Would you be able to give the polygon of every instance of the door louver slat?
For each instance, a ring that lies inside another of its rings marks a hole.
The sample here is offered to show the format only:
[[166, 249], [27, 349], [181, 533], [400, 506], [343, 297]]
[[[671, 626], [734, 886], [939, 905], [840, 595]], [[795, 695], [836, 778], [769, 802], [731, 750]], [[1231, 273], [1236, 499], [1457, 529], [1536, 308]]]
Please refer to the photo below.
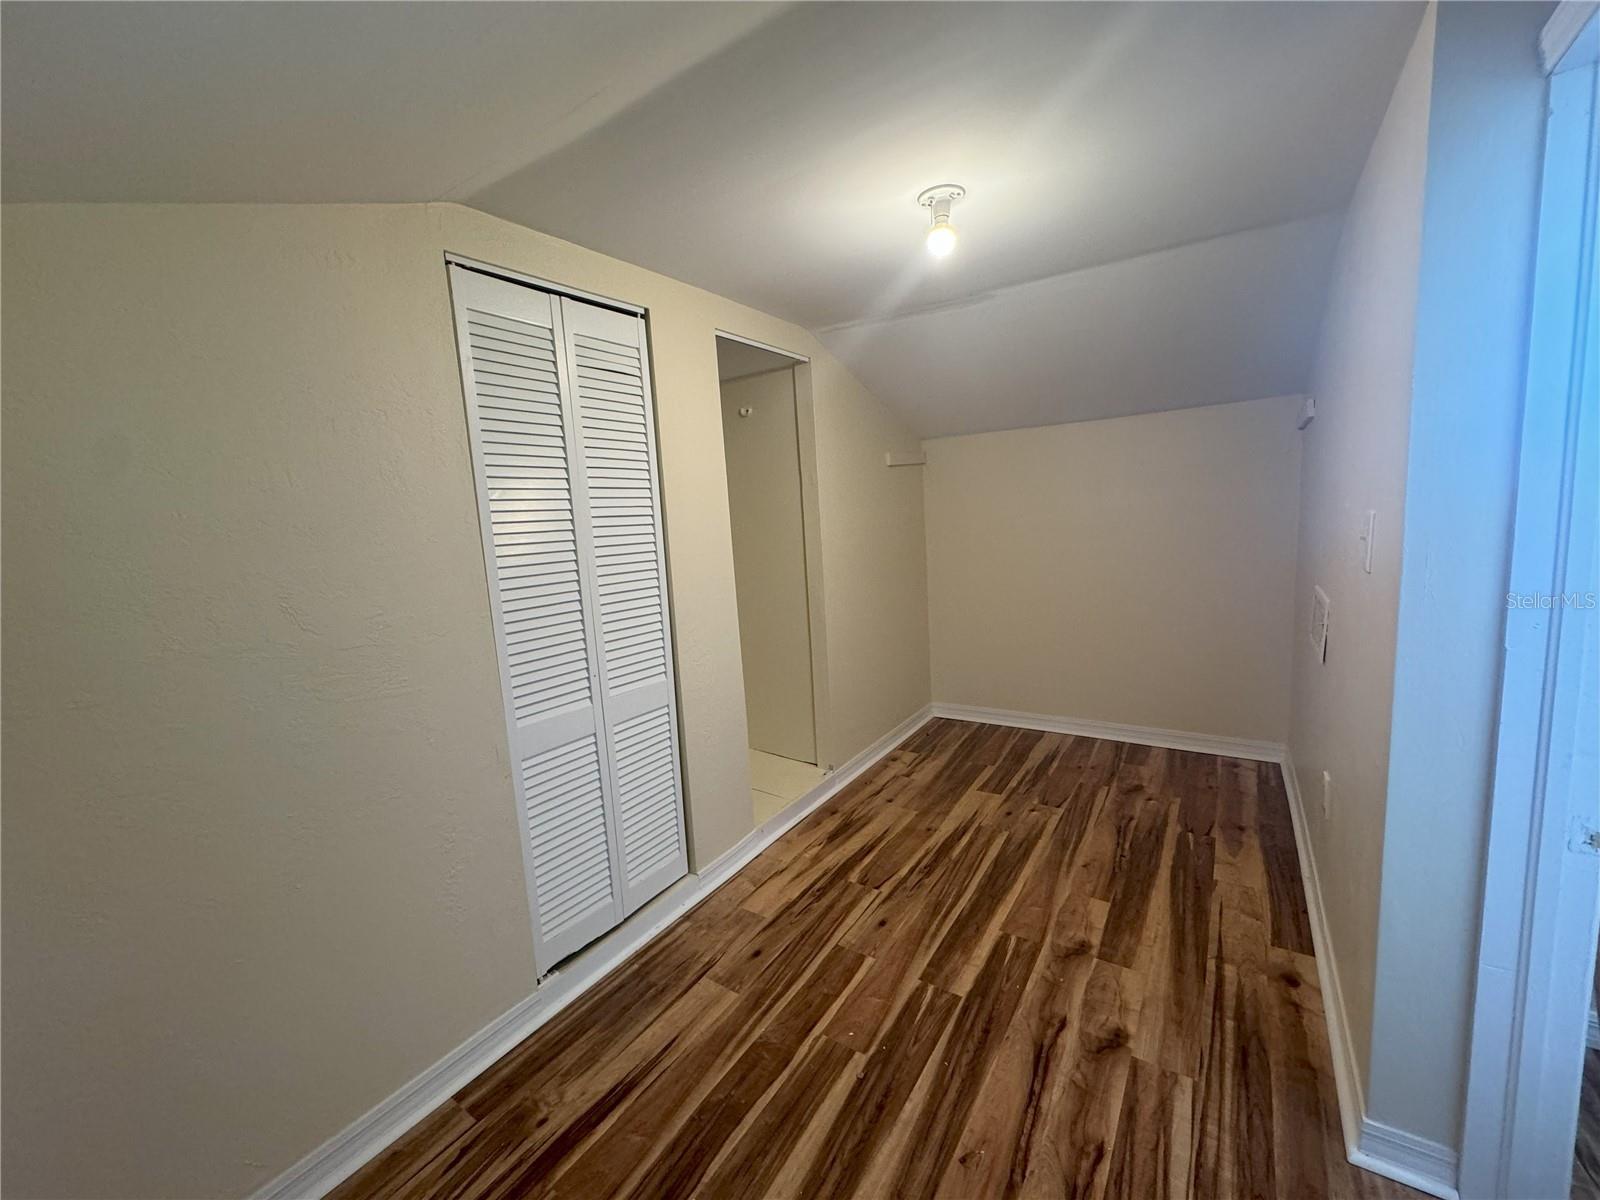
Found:
[[[654, 483], [640, 363], [636, 352], [613, 341], [579, 332], [573, 336], [577, 396], [589, 486], [653, 516]], [[630, 581], [657, 580], [660, 570], [660, 550], [653, 523], [635, 522], [612, 507], [593, 511], [601, 653], [610, 687], [632, 687], [665, 678], [665, 628], [658, 603], [650, 614], [646, 634], [659, 649], [642, 657], [627, 654], [635, 643], [627, 637], [637, 626], [620, 627], [614, 604], [620, 586]], [[615, 390], [619, 379], [631, 386], [626, 392]]]
[[[612, 884], [606, 839], [600, 763], [593, 735], [526, 760], [523, 765], [524, 790], [529, 802], [529, 836], [533, 848], [534, 880], [542, 929], [546, 937], [556, 937], [569, 922], [611, 899]], [[576, 855], [567, 852], [567, 842], [553, 842], [547, 831], [558, 824], [571, 829], [587, 850]]]
[[[553, 435], [498, 433], [494, 451], [480, 455], [489, 491], [497, 581], [504, 607], [510, 590], [526, 593], [528, 580], [537, 579], [536, 593], [565, 618], [562, 627], [545, 626], [545, 636], [524, 637], [506, 657], [513, 682], [511, 701], [518, 720], [536, 720], [567, 706], [588, 701], [592, 694], [579, 588], [577, 543], [572, 506], [572, 490], [562, 431], [555, 342], [550, 332], [510, 318], [469, 310], [467, 321], [480, 421], [485, 420], [484, 394], [501, 383], [530, 383], [548, 377], [552, 390], [548, 400], [527, 405], [548, 418]], [[537, 541], [512, 531], [499, 519], [507, 503], [520, 515], [537, 517], [545, 533]], [[489, 348], [491, 338], [495, 345], [517, 347], [516, 358]], [[530, 668], [543, 663], [544, 675]]]
[[[675, 763], [670, 711], [663, 705], [618, 724], [613, 737], [614, 752], [619, 760], [627, 756], [631, 770], [619, 774], [618, 791], [624, 866], [629, 877], [646, 875], [663, 861], [663, 855], [676, 854], [677, 800], [674, 788], [661, 788], [662, 781], [672, 782]], [[663, 840], [661, 833], [670, 827], [675, 837]]]
[[535, 957], [541, 971], [593, 940], [685, 872], [687, 862], [648, 361], [640, 319], [454, 266], [451, 270], [487, 567], [519, 803], [526, 825], [525, 855], [534, 921]]

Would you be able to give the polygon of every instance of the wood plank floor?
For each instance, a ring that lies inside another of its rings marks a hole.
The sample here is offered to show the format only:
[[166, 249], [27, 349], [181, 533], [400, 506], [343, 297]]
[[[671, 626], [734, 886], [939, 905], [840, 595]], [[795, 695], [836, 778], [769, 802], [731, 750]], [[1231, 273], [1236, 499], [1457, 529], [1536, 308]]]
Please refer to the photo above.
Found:
[[709, 1197], [1045, 1197], [1220, 1200], [1420, 1196], [1345, 1162], [1309, 926], [1281, 775], [1273, 765], [936, 718], [759, 857], [708, 900], [511, 1052], [333, 1194], [338, 1198]]
[[1589, 1048], [1585, 1053], [1571, 1194], [1572, 1200], [1600, 1200], [1600, 1050]]

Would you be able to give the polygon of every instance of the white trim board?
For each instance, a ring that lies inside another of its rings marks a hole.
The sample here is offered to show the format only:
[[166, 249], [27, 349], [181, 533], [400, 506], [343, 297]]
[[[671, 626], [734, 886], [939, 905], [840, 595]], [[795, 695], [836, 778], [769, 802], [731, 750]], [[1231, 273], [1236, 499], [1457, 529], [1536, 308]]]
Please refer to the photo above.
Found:
[[452, 1095], [699, 904], [773, 842], [870, 768], [932, 717], [932, 709], [925, 707], [828, 775], [819, 785], [790, 804], [700, 871], [690, 875], [647, 904], [603, 938], [564, 962], [540, 981], [533, 994], [513, 1006], [337, 1134], [253, 1194], [254, 1200], [311, 1200], [324, 1195], [360, 1169]]
[[1306, 830], [1302, 795], [1292, 761], [1286, 757], [1282, 767], [1309, 917], [1341, 1118], [1341, 1126], [1348, 1154], [1352, 1154], [1359, 1144], [1360, 1122], [1365, 1109], [1360, 1070], [1350, 1040], [1341, 985], [1322, 902], [1319, 875]]
[[[1463, 1189], [1473, 1196], [1566, 1195], [1583, 1066], [1583, 1037], [1593, 990], [1600, 861], [1579, 849], [1595, 818], [1594, 695], [1584, 683], [1595, 636], [1592, 613], [1558, 603], [1548, 610], [1507, 607], [1500, 636], [1503, 651], [1482, 884], [1460, 1177]], [[1531, 301], [1509, 567], [1504, 586], [1507, 594], [1560, 596], [1594, 591], [1595, 508], [1582, 500], [1596, 494], [1595, 407], [1600, 400], [1593, 335], [1600, 298], [1595, 237], [1600, 201], [1600, 150], [1594, 142], [1600, 18], [1593, 10], [1549, 79]]]
[[1403, 1131], [1370, 1117], [1362, 1117], [1359, 1145], [1346, 1155], [1353, 1165], [1445, 1200], [1458, 1200], [1457, 1177], [1459, 1160], [1456, 1151], [1444, 1145]]
[[755, 829], [742, 840], [708, 866], [703, 874], [705, 878], [716, 878], [713, 887], [718, 886], [784, 833], [836, 794], [925, 724], [935, 715], [930, 705], [926, 706], [839, 767], [829, 772], [819, 785], [795, 800]]
[[1457, 1200], [1458, 1155], [1453, 1149], [1395, 1128], [1367, 1116], [1359, 1066], [1349, 1037], [1348, 1020], [1322, 899], [1319, 876], [1306, 825], [1304, 805], [1292, 759], [1285, 753], [1281, 761], [1310, 923], [1347, 1156], [1352, 1164], [1445, 1200]]
[[471, 258], [465, 255], [447, 251], [444, 256], [447, 265], [459, 266], [485, 275], [528, 286], [557, 296], [566, 296], [640, 317], [647, 316], [648, 310], [630, 302], [587, 291]]
[[740, 334], [717, 327], [714, 331], [714, 337], [737, 342], [793, 360], [791, 365], [811, 363], [810, 357]]
[[1145, 745], [1263, 761], [1282, 762], [1286, 749], [1281, 743], [1231, 738], [1215, 735], [1111, 723], [1092, 720], [938, 702], [932, 705], [933, 715], [944, 718], [1018, 727]]
[[1564, 61], [1586, 27], [1600, 9], [1600, 3], [1595, 0], [1560, 0], [1551, 14], [1538, 39], [1541, 66], [1547, 75], [1558, 71], [1584, 65], [1594, 57], [1592, 45], [1585, 56], [1582, 52], [1570, 62]]

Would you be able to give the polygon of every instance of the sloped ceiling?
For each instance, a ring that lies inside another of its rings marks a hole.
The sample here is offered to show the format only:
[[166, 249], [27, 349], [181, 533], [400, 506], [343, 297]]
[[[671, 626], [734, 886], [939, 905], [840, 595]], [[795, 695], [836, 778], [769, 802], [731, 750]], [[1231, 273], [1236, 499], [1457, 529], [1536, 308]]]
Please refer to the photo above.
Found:
[[911, 414], [925, 437], [1062, 423], [1301, 393], [1304, 389], [1340, 222], [1337, 217], [1320, 217], [1226, 236], [1011, 287], [929, 311], [825, 332], [821, 338], [874, 391]]
[[[1305, 383], [1336, 222], [1354, 184], [1420, 14], [1418, 5], [1345, 3], [1069, 4], [230, 4], [4, 5], [3, 179], [6, 199], [229, 201], [457, 200], [733, 297], [811, 327], [924, 434], [1060, 421], [1299, 390]], [[917, 191], [944, 180], [965, 184], [957, 254], [937, 263], [923, 253]]]
[[678, 74], [713, 55], [781, 11], [769, 4], [370, 3], [178, 2], [3, 3], [0, 7], [0, 128], [5, 201], [264, 202], [302, 203], [458, 200], [592, 132]]

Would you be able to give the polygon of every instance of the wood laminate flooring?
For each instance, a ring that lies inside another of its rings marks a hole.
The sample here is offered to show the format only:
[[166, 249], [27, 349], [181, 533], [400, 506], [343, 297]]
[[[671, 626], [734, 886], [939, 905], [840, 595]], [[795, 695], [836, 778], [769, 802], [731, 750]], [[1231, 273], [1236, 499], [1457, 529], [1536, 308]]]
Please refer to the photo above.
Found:
[[1600, 1200], [1600, 1050], [1590, 1048], [1585, 1051], [1571, 1194], [1572, 1200]]
[[936, 718], [757, 858], [712, 896], [454, 1096], [333, 1194], [341, 1200], [546, 1197], [934, 1198], [1035, 1197], [1220, 1200], [1414, 1197], [1420, 1194], [1349, 1166], [1344, 1156], [1310, 929], [1281, 775], [1276, 765]]

